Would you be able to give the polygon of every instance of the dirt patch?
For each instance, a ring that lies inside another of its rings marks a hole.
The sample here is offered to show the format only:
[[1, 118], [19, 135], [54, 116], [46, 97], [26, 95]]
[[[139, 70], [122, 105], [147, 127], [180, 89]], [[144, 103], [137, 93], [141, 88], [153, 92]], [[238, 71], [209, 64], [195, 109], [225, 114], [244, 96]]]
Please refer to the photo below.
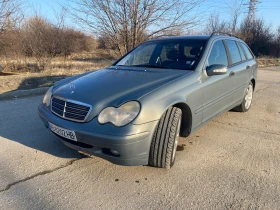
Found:
[[15, 74], [11, 73], [0, 72], [0, 76], [8, 76], [13, 75]]
[[183, 151], [184, 150], [186, 145], [184, 144], [180, 145], [178, 145], [176, 151]]
[[18, 90], [32, 89], [42, 87], [52, 86], [55, 82], [65, 78], [67, 76], [65, 75], [58, 76], [40, 75], [32, 75], [34, 74], [26, 75], [6, 75], [5, 73], [5, 76], [1, 75], [0, 78], [0, 93], [9, 92], [9, 91]]

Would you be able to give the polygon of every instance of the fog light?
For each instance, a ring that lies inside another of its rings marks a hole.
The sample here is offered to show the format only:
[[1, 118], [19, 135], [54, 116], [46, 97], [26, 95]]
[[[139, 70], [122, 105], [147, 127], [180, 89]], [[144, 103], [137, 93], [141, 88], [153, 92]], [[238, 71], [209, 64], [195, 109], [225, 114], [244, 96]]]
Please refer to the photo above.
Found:
[[120, 154], [115, 150], [111, 150], [109, 151], [113, 154], [112, 155], [116, 156], [120, 156]]

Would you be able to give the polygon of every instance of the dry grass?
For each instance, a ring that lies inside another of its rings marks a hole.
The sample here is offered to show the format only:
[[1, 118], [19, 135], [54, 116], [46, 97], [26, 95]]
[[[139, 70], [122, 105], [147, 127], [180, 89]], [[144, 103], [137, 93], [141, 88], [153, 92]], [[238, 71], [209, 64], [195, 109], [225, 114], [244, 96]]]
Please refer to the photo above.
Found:
[[55, 82], [64, 78], [68, 76], [74, 75], [88, 71], [103, 68], [111, 65], [117, 58], [114, 54], [115, 53], [102, 50], [96, 50], [95, 52], [89, 53], [81, 53], [72, 55], [65, 59], [64, 57], [57, 57], [50, 60], [48, 59], [40, 62], [42, 63], [37, 62], [35, 58], [28, 58], [6, 59], [0, 59], [0, 93], [21, 89], [30, 89], [45, 86], [50, 86]]
[[50, 65], [48, 65], [44, 71], [44, 73], [49, 73], [49, 75], [73, 75], [84, 72], [96, 69], [100, 69], [108, 66], [112, 64], [113, 62], [113, 60], [96, 61], [85, 61], [69, 60], [65, 61], [57, 60], [53, 60]]
[[[41, 62], [41, 64], [38, 63], [35, 58], [28, 58], [6, 59], [0, 59], [0, 72], [2, 71], [8, 73], [21, 74], [40, 73], [46, 75], [73, 75], [85, 72], [91, 70], [100, 69], [110, 65], [117, 59], [116, 53], [112, 51], [102, 50], [98, 49], [93, 52], [87, 53], [89, 52], [84, 53], [74, 54], [66, 58], [62, 57], [58, 57], [51, 59], [46, 59]], [[259, 67], [276, 66], [280, 66], [280, 58], [260, 57], [258, 59]]]
[[[8, 61], [4, 59], [0, 59], [0, 93], [21, 89], [27, 89], [40, 87], [45, 86], [50, 86], [55, 82], [64, 78], [68, 76], [74, 75], [85, 72], [90, 70], [99, 69], [103, 68], [112, 64], [117, 58], [114, 53], [102, 50], [96, 50], [95, 52], [89, 53], [84, 53], [74, 54], [65, 59], [62, 57], [57, 57], [50, 60], [45, 60], [45, 66], [41, 66], [36, 62], [35, 58], [27, 58], [9, 59]], [[262, 58], [258, 58], [259, 67], [276, 66], [280, 66], [280, 58], [260, 57]]]
[[39, 62], [34, 58], [25, 58], [9, 59], [7, 62], [7, 59], [0, 59], [0, 70], [7, 73], [11, 72], [16, 74], [21, 73], [19, 74], [39, 73], [51, 75], [73, 75], [87, 71], [97, 69], [103, 68], [112, 64], [117, 58], [114, 54], [114, 52], [110, 52], [103, 50], [96, 50], [95, 52], [89, 53], [84, 53], [74, 54], [66, 58], [62, 57], [56, 57], [51, 59], [47, 58], [43, 60], [43, 59]]
[[259, 57], [258, 60], [259, 67], [263, 67], [276, 66], [280, 66], [280, 58], [264, 57]]

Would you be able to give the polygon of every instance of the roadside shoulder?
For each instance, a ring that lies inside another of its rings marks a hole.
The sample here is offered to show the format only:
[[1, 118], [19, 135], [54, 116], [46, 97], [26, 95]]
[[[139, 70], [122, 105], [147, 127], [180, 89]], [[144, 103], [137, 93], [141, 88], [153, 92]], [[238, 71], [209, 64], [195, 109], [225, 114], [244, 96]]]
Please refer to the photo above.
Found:
[[10, 99], [19, 97], [23, 97], [33, 95], [38, 95], [43, 94], [47, 91], [49, 87], [43, 87], [39, 88], [24, 90], [18, 90], [2, 93], [0, 95], [0, 100], [6, 99]]

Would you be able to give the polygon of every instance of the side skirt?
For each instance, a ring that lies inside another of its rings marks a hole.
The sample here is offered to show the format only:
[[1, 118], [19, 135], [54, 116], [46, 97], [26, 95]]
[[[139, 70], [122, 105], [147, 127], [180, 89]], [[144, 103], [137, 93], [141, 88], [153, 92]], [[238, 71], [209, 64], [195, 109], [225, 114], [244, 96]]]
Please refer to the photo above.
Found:
[[242, 103], [242, 100], [238, 102], [228, 108], [227, 108], [216, 115], [210, 118], [206, 121], [197, 126], [198, 127], [192, 128], [191, 133], [192, 133], [197, 130], [210, 121], [215, 118], [228, 111], [234, 108]]

